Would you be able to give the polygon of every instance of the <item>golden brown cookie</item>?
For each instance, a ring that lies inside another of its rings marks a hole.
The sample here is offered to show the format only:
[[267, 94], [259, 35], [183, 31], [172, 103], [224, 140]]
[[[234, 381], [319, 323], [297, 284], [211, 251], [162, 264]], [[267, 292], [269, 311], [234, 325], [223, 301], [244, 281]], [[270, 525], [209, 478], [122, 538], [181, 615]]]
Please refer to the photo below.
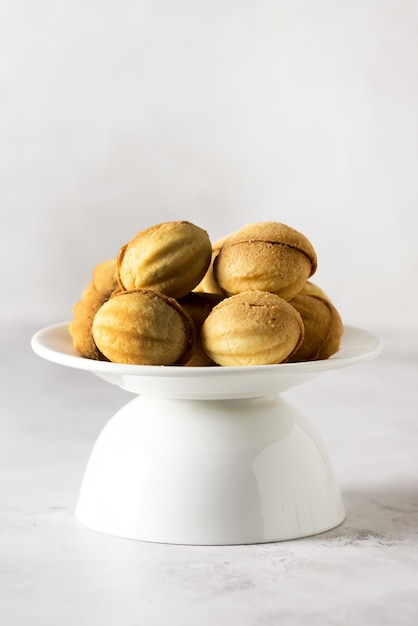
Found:
[[303, 342], [295, 352], [289, 357], [289, 361], [293, 362], [319, 360], [328, 358], [338, 350], [343, 332], [343, 325], [339, 313], [328, 299], [316, 296], [298, 294], [289, 302], [300, 314], [304, 324], [305, 333]]
[[97, 311], [111, 295], [112, 291], [99, 291], [94, 287], [91, 281], [84, 290], [82, 298], [73, 306], [73, 319], [69, 325], [69, 332], [72, 338], [74, 349], [83, 357], [96, 360], [106, 360], [104, 356], [97, 347], [94, 340], [92, 332], [92, 325], [94, 317]]
[[93, 289], [94, 289], [100, 292], [109, 292], [118, 288], [117, 273], [117, 261], [115, 257], [104, 261], [94, 267], [91, 280], [85, 288], [82, 294], [82, 297]]
[[213, 269], [213, 263], [219, 252], [221, 247], [228, 237], [228, 235], [212, 243], [212, 253], [211, 262], [209, 267], [205, 275], [200, 283], [196, 287], [193, 291], [217, 294], [225, 296], [225, 292], [219, 286], [215, 279]]
[[92, 280], [95, 287], [97, 290], [112, 291], [118, 287], [117, 272], [117, 258], [111, 258], [100, 263], [94, 268]]
[[206, 231], [187, 221], [177, 221], [158, 224], [140, 232], [126, 245], [121, 248], [118, 257], [118, 280], [121, 287], [126, 290], [141, 289], [154, 289], [175, 298], [180, 298], [190, 292], [201, 281], [207, 270], [211, 260], [212, 248], [210, 240]]
[[200, 331], [203, 323], [211, 311], [224, 297], [218, 294], [199, 292], [193, 292], [178, 300], [178, 303], [188, 312], [194, 323], [196, 334], [196, 341], [194, 349], [189, 360], [185, 365], [192, 367], [213, 365], [214, 363], [208, 356], [203, 349], [200, 339]]
[[321, 298], [325, 300], [330, 301], [328, 297], [322, 289], [315, 284], [310, 281], [307, 281], [301, 290], [297, 295], [302, 295], [315, 296]]
[[112, 362], [128, 364], [161, 365], [182, 364], [187, 361], [194, 345], [194, 326], [189, 314], [172, 298], [154, 290], [142, 290], [138, 289], [117, 293], [100, 307], [94, 318], [92, 328], [95, 343], [102, 353]]
[[204, 322], [201, 331], [201, 339], [204, 350], [213, 361], [224, 366], [234, 366], [276, 364], [286, 360], [303, 340], [304, 329], [302, 320], [297, 310], [277, 294], [256, 290], [239, 294], [225, 299], [213, 309]]
[[308, 278], [316, 272], [317, 260], [315, 251], [309, 240], [302, 234], [287, 225], [272, 221], [248, 224], [226, 239], [214, 261], [213, 266], [215, 281], [226, 294], [231, 295], [254, 289], [269, 291], [289, 300], [300, 291]]

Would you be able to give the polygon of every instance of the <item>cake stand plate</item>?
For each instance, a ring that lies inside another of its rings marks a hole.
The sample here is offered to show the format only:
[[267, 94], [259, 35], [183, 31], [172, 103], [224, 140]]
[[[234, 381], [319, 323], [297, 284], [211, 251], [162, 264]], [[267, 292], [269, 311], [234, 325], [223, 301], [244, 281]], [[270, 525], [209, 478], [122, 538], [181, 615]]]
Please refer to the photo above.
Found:
[[339, 351], [328, 360], [249, 367], [197, 367], [125, 365], [82, 358], [74, 351], [66, 322], [42, 329], [32, 337], [32, 348], [40, 356], [55, 363], [88, 371], [103, 379], [137, 395], [112, 417], [99, 436], [91, 453], [80, 491], [75, 513], [78, 521], [89, 528], [116, 536], [156, 542], [203, 545], [245, 544], [278, 541], [308, 536], [331, 529], [343, 521], [345, 512], [339, 488], [326, 450], [319, 435], [310, 422], [281, 397], [280, 393], [323, 372], [356, 364], [376, 357], [381, 349], [381, 342], [376, 336], [362, 329], [346, 326]]

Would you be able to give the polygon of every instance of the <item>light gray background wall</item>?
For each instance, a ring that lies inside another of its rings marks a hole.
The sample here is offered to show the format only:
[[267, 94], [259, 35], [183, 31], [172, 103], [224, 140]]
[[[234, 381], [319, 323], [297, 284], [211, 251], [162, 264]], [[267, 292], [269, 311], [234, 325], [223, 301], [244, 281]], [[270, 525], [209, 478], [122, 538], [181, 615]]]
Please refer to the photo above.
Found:
[[320, 264], [315, 280], [333, 298], [346, 322], [376, 330], [402, 326], [417, 329], [418, 309], [417, 283], [418, 137], [418, 29], [416, 3], [412, 0], [60, 0], [19, 0], [3, 3], [0, 25], [1, 93], [0, 187], [2, 218], [0, 249], [3, 272], [0, 320], [21, 319], [52, 323], [71, 317], [71, 308], [98, 262], [111, 256], [139, 230], [161, 221], [188, 219], [205, 228], [213, 240], [251, 221], [274, 220], [285, 222], [306, 234], [317, 249]]

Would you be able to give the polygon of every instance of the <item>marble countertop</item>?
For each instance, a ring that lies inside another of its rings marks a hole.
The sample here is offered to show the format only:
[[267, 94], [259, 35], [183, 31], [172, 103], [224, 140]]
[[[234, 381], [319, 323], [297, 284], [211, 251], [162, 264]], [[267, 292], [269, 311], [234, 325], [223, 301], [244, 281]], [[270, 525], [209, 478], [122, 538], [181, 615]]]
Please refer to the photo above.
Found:
[[315, 537], [270, 544], [215, 547], [164, 545], [120, 539], [86, 529], [74, 520], [74, 508], [89, 453], [102, 427], [131, 395], [85, 372], [72, 370], [42, 360], [30, 351], [30, 337], [39, 326], [1, 326], [0, 333], [3, 350], [0, 425], [0, 622], [6, 626], [143, 625], [203, 626], [334, 625], [416, 625], [418, 618], [418, 335], [407, 332], [389, 331], [380, 334], [386, 347], [375, 361], [324, 374], [285, 396], [314, 422], [328, 448], [347, 508], [347, 518], [341, 526]]

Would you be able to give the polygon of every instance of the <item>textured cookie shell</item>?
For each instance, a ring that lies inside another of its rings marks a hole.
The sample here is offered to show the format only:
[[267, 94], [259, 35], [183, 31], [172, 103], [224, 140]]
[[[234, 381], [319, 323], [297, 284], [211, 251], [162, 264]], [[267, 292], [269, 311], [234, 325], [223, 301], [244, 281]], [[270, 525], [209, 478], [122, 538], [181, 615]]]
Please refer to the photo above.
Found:
[[229, 236], [225, 236], [220, 239], [216, 241], [212, 244], [212, 249], [211, 262], [209, 267], [201, 282], [197, 285], [194, 291], [201, 292], [218, 294], [224, 296], [225, 293], [220, 287], [216, 281], [214, 274], [213, 267], [214, 262], [223, 244]]
[[97, 347], [92, 334], [92, 327], [94, 316], [98, 310], [111, 295], [113, 291], [105, 290], [99, 290], [95, 288], [92, 280], [86, 287], [80, 300], [73, 305], [73, 319], [69, 325], [69, 332], [72, 339], [74, 349], [83, 357], [96, 360], [105, 360], [105, 358]]
[[321, 298], [329, 302], [330, 300], [326, 293], [318, 286], [310, 281], [307, 281], [298, 295], [306, 295]]
[[248, 224], [228, 237], [223, 244], [213, 263], [213, 269], [215, 281], [223, 291], [229, 295], [233, 295], [244, 291], [257, 289], [269, 291], [289, 300], [301, 290], [309, 277], [317, 270], [317, 259], [315, 251], [311, 243], [305, 236], [289, 226], [276, 222], [261, 222]]
[[177, 221], [158, 224], [140, 232], [127, 244], [120, 249], [118, 256], [118, 280], [121, 287], [126, 290], [141, 289], [153, 289], [175, 298], [180, 298], [190, 292], [201, 281], [207, 270], [211, 261], [212, 249], [210, 240], [206, 231], [187, 221]]
[[133, 290], [118, 293], [101, 306], [94, 318], [92, 329], [95, 342], [100, 351], [111, 361], [128, 364], [161, 365], [181, 364], [187, 361], [194, 344], [194, 328], [192, 320], [185, 310], [172, 298], [153, 290]]
[[189, 314], [194, 323], [196, 334], [196, 339], [194, 348], [188, 361], [185, 365], [191, 367], [197, 367], [213, 365], [214, 363], [205, 352], [202, 346], [200, 338], [200, 331], [204, 322], [212, 310], [223, 298], [220, 294], [200, 292], [193, 292], [180, 299], [178, 302]]
[[300, 346], [290, 357], [289, 361], [295, 362], [327, 359], [338, 350], [343, 332], [343, 324], [340, 316], [337, 310], [328, 299], [316, 296], [298, 294], [289, 302], [300, 314], [304, 324], [304, 339]]
[[215, 307], [205, 320], [201, 330], [201, 339], [204, 350], [213, 361], [223, 366], [238, 366], [272, 364], [280, 363], [288, 358], [303, 340], [304, 329], [302, 320], [296, 309], [283, 299], [275, 294], [262, 291], [249, 291], [227, 298]]
[[110, 258], [96, 265], [93, 271], [92, 281], [95, 288], [99, 290], [109, 291], [114, 290], [118, 287], [117, 272], [117, 258]]

